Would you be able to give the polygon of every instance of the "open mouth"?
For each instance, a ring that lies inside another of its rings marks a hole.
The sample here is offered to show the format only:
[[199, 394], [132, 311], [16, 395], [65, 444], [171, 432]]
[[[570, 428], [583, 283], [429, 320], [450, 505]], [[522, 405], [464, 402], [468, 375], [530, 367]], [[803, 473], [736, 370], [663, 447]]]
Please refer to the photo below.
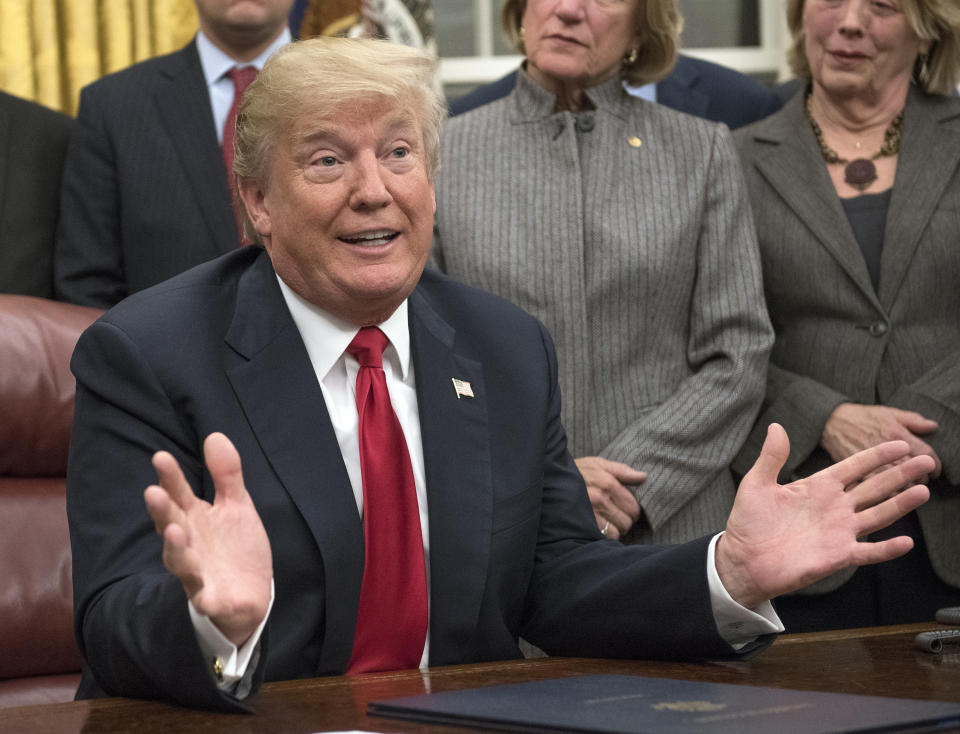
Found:
[[391, 230], [379, 230], [349, 235], [345, 235], [337, 238], [349, 244], [370, 247], [380, 246], [390, 242], [398, 236], [399, 232]]

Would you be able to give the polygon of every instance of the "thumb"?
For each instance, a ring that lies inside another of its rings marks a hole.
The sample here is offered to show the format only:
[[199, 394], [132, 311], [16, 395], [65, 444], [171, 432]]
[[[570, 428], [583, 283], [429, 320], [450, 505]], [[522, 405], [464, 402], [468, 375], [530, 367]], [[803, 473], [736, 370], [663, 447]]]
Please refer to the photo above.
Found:
[[777, 423], [771, 423], [768, 427], [767, 436], [761, 449], [760, 454], [745, 478], [761, 484], [776, 484], [779, 473], [785, 464], [789, 456], [789, 439], [783, 427]]
[[203, 447], [206, 464], [214, 483], [216, 499], [236, 500], [242, 498], [244, 494], [241, 461], [238, 452], [230, 440], [223, 433], [215, 432], [207, 436]]

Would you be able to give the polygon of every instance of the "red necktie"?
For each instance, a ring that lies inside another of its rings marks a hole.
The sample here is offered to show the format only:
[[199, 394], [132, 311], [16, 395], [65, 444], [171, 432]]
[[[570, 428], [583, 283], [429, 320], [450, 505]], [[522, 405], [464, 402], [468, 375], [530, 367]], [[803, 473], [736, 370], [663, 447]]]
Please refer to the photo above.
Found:
[[356, 400], [359, 419], [359, 443], [363, 493], [365, 560], [354, 646], [348, 669], [349, 673], [415, 668], [419, 665], [425, 641], [428, 613], [424, 554], [416, 493], [411, 463], [401, 426], [392, 408], [382, 365], [382, 353], [388, 342], [387, 338], [377, 327], [363, 327], [346, 349], [360, 364], [356, 385]]
[[234, 97], [225, 122], [222, 138], [222, 147], [228, 184], [233, 202], [235, 218], [240, 239], [243, 244], [249, 243], [243, 236], [242, 218], [240, 214], [240, 206], [234, 186], [233, 167], [235, 132], [236, 120], [243, 95], [258, 73], [256, 67], [248, 66], [242, 68], [234, 67], [227, 72], [234, 85]]

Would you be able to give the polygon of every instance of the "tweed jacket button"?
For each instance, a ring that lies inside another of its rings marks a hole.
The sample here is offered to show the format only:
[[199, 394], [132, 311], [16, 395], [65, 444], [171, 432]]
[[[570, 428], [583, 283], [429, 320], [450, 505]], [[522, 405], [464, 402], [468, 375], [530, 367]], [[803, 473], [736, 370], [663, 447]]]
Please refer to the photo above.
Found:
[[576, 117], [575, 126], [579, 132], [589, 132], [593, 130], [595, 126], [595, 121], [593, 113], [584, 113]]
[[882, 321], [878, 321], [870, 325], [869, 332], [872, 336], [877, 337], [883, 336], [887, 332], [888, 328], [886, 324]]

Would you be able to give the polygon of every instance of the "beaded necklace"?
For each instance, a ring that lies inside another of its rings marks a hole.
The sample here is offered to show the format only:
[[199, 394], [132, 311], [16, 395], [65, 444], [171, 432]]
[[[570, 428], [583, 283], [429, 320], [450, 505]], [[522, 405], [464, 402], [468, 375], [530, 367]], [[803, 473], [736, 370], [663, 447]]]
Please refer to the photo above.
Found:
[[812, 112], [812, 94], [808, 93], [806, 97], [805, 111], [823, 158], [828, 164], [846, 164], [844, 171], [844, 181], [861, 192], [865, 190], [877, 179], [876, 165], [872, 162], [882, 157], [892, 156], [898, 154], [900, 147], [902, 133], [903, 111], [899, 113], [886, 129], [880, 150], [869, 159], [865, 158], [858, 158], [851, 161], [840, 157], [838, 153], [826, 144], [821, 128], [814, 118]]

